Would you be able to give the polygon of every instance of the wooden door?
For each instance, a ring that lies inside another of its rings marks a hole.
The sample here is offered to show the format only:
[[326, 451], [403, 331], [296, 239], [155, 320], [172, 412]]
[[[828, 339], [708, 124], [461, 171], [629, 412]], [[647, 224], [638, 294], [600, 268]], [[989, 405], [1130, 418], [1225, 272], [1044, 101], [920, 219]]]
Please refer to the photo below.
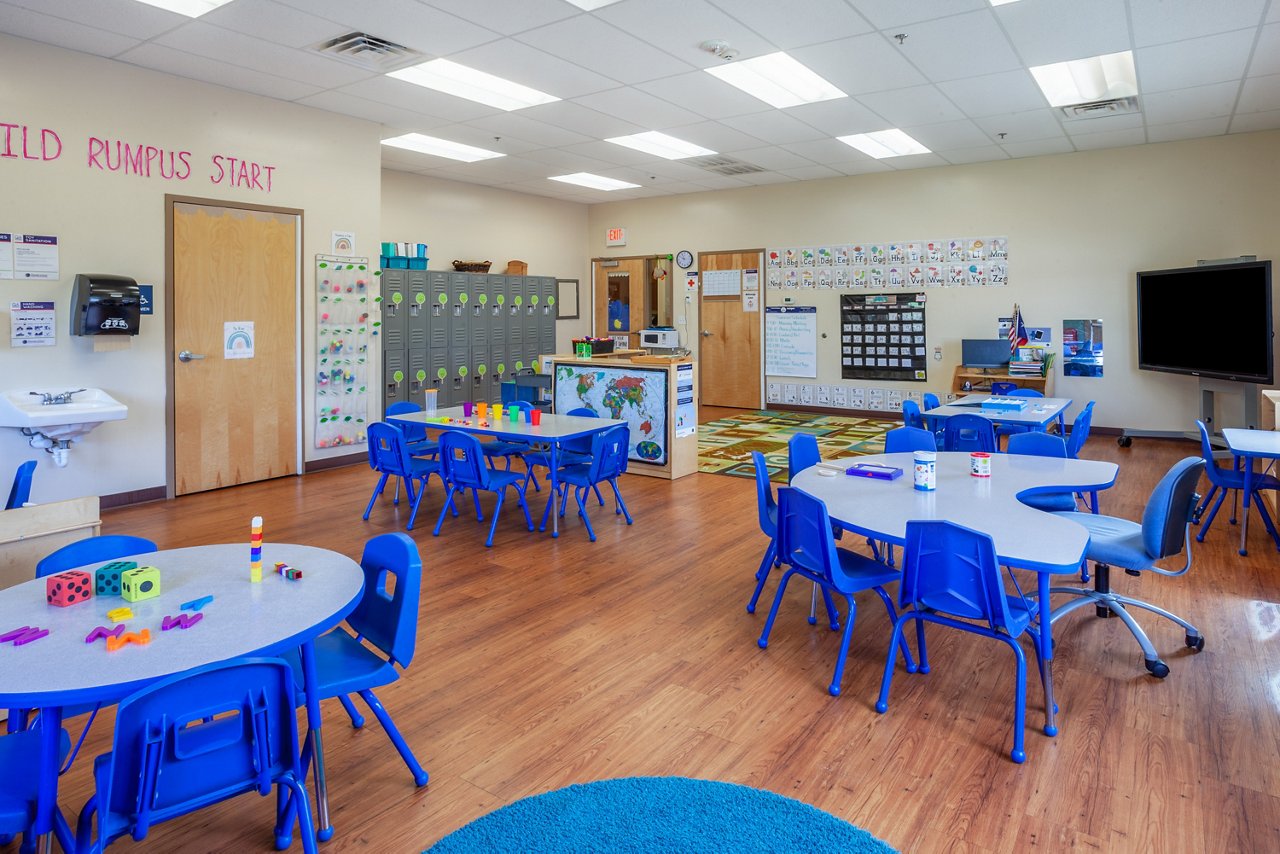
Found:
[[[299, 261], [299, 213], [284, 213], [172, 201], [171, 208], [171, 333], [173, 432], [173, 490], [178, 495], [298, 473], [298, 375], [296, 350]], [[226, 358], [228, 348], [244, 347], [242, 335], [229, 342], [227, 323], [253, 322], [253, 358]]]
[[652, 275], [652, 261], [648, 256], [611, 259], [595, 259], [594, 315], [596, 336], [605, 338], [627, 333], [631, 347], [638, 347], [640, 330], [649, 326], [651, 306], [648, 301], [648, 283]]
[[[758, 277], [756, 312], [744, 312], [742, 296], [709, 296], [701, 291], [699, 318], [700, 401], [701, 405], [754, 409], [762, 408], [761, 321], [763, 308], [763, 276]], [[699, 272], [753, 269], [761, 273], [761, 250], [699, 254]]]

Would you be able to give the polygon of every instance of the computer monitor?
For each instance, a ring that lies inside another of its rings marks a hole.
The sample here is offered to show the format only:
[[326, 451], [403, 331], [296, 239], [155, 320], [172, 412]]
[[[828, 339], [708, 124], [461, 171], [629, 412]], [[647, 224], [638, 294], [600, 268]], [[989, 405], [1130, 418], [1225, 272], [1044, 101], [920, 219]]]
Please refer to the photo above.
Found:
[[962, 362], [965, 367], [977, 369], [992, 369], [1004, 367], [1009, 363], [1011, 354], [1009, 340], [1001, 338], [993, 339], [962, 339]]

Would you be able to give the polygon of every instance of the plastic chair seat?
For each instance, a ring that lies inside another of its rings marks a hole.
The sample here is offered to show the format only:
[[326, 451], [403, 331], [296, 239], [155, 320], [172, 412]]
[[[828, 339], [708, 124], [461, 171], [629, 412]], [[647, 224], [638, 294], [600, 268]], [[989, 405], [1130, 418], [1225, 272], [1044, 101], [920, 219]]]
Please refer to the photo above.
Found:
[[[0, 784], [0, 833], [11, 835], [23, 832], [34, 821], [35, 813], [34, 809], [38, 791], [38, 775], [40, 751], [40, 733], [37, 728], [0, 737], [0, 770], [3, 774]], [[59, 751], [59, 766], [70, 750], [69, 735], [65, 729], [61, 731]]]
[[1147, 553], [1143, 540], [1143, 530], [1141, 524], [1122, 518], [1078, 512], [1056, 514], [1084, 526], [1090, 533], [1090, 541], [1086, 551], [1086, 558], [1102, 564], [1140, 571], [1151, 568], [1155, 560]]
[[[932, 608], [964, 619], [975, 620], [985, 620], [986, 615], [969, 600], [952, 593], [934, 593], [928, 597], [927, 605]], [[1007, 628], [1008, 634], [1013, 637], [1021, 635], [1028, 627], [1038, 612], [1038, 604], [1031, 600], [1024, 600], [1020, 597], [1005, 595], [1010, 619]]]
[[[862, 591], [869, 588], [897, 582], [902, 575], [899, 571], [869, 557], [836, 546], [835, 550], [838, 560], [838, 567], [833, 567], [832, 578], [833, 586], [839, 592], [846, 595]], [[806, 566], [800, 573], [812, 575]]]
[[527, 444], [498, 440], [481, 443], [481, 448], [486, 457], [493, 457], [519, 455], [525, 454], [529, 447]]
[[[384, 686], [398, 680], [399, 676], [393, 665], [371, 651], [344, 629], [336, 629], [318, 638], [314, 643], [316, 655], [317, 689], [322, 700]], [[292, 650], [282, 657], [290, 664], [298, 690], [298, 705], [305, 703], [303, 672], [299, 654]]]
[[[1218, 467], [1211, 480], [1217, 487], [1229, 489], [1244, 489], [1244, 469], [1237, 470]], [[1273, 475], [1254, 472], [1251, 481], [1254, 490], [1280, 490], [1280, 479]]]

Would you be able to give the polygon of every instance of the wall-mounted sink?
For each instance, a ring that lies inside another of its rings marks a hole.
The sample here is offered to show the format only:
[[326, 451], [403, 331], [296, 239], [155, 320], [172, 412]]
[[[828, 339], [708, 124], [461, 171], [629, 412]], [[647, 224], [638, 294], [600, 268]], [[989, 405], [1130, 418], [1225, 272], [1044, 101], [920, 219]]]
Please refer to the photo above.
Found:
[[18, 389], [0, 392], [0, 427], [14, 427], [41, 434], [56, 442], [77, 439], [106, 421], [122, 420], [127, 417], [127, 407], [100, 389], [84, 389], [69, 396], [68, 402], [44, 404], [46, 397], [55, 399], [74, 389], [41, 387]]

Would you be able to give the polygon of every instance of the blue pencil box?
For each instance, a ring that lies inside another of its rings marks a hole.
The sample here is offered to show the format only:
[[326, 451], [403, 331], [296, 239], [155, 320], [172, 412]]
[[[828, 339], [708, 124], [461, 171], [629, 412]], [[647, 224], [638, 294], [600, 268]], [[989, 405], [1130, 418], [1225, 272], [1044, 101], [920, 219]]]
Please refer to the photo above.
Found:
[[858, 463], [846, 468], [846, 475], [885, 480], [893, 480], [901, 476], [903, 472], [902, 468], [866, 463]]

